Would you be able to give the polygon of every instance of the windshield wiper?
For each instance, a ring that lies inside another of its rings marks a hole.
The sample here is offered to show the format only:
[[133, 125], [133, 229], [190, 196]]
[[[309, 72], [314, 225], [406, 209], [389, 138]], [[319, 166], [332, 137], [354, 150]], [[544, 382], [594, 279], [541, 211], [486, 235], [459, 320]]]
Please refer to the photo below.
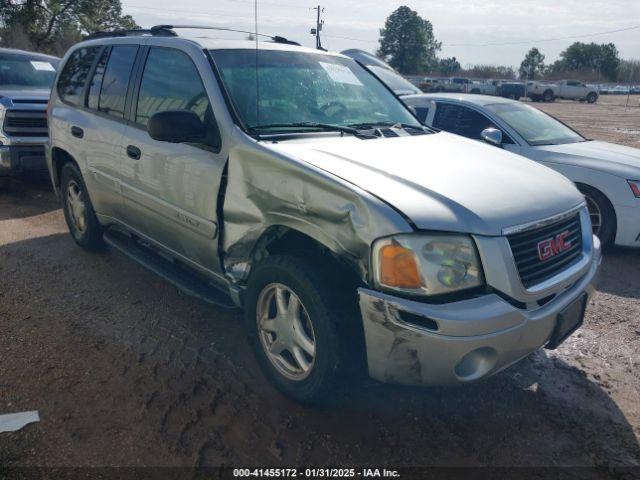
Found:
[[266, 130], [277, 129], [294, 128], [315, 129], [323, 131], [332, 131], [354, 135], [362, 135], [362, 133], [356, 128], [349, 126], [343, 126], [331, 124], [308, 122], [299, 122], [293, 123], [270, 124], [251, 127], [251, 130], [257, 132]]
[[397, 127], [405, 129], [409, 129], [425, 131], [430, 130], [429, 127], [422, 125], [414, 125], [398, 122], [382, 121], [380, 122], [371, 122], [355, 124], [350, 124], [349, 127], [360, 129], [373, 129], [381, 127]]

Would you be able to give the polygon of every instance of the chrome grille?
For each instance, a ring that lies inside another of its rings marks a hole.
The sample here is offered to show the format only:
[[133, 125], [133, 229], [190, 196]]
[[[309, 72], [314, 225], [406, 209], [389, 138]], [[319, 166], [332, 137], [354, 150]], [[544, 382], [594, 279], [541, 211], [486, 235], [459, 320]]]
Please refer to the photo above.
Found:
[[[580, 215], [576, 214], [570, 217], [540, 228], [514, 234], [507, 236], [521, 280], [525, 288], [530, 288], [547, 280], [567, 269], [580, 260], [583, 247]], [[566, 232], [566, 250], [554, 253], [550, 258], [542, 261], [539, 251], [540, 243], [555, 239]]]
[[6, 112], [3, 129], [6, 134], [10, 136], [37, 137], [44, 137], [48, 136], [46, 112], [35, 110], [10, 110]]

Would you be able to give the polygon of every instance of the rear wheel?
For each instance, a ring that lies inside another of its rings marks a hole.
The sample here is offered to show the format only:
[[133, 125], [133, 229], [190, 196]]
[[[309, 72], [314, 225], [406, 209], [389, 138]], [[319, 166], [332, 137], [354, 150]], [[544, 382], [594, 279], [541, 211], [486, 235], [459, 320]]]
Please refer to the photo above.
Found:
[[349, 368], [344, 347], [344, 326], [352, 319], [344, 318], [351, 309], [338, 307], [342, 302], [325, 286], [331, 284], [319, 274], [319, 269], [296, 257], [281, 255], [272, 255], [257, 266], [250, 277], [246, 298], [245, 317], [250, 339], [261, 368], [274, 385], [286, 395], [300, 402], [317, 402], [332, 396], [332, 390], [340, 386], [340, 380]]
[[77, 166], [72, 163], [68, 163], [63, 166], [61, 173], [61, 194], [64, 216], [70, 232], [76, 243], [83, 248], [90, 251], [97, 251], [104, 247], [102, 228], [97, 219], [81, 174]]
[[605, 195], [598, 190], [587, 185], [579, 184], [578, 188], [585, 197], [591, 220], [593, 232], [600, 240], [604, 247], [611, 245], [614, 241], [616, 230], [616, 216], [612, 205]]

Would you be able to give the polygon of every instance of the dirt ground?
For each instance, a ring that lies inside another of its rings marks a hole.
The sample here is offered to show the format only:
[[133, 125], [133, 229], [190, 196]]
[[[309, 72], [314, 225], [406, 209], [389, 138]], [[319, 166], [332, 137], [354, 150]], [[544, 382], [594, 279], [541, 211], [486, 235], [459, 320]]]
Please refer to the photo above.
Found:
[[[333, 399], [329, 406], [314, 409], [301, 407], [280, 396], [262, 376], [245, 341], [239, 312], [212, 308], [181, 294], [171, 285], [116, 252], [88, 254], [72, 243], [57, 203], [48, 185], [11, 181], [0, 188], [0, 413], [39, 410], [41, 421], [13, 434], [0, 434], [0, 466], [185, 466], [246, 465], [491, 466], [640, 466], [640, 251], [616, 250], [606, 253], [598, 292], [589, 307], [585, 325], [556, 352], [541, 351], [487, 381], [466, 387], [450, 389], [393, 387], [365, 381]], [[626, 111], [619, 97], [603, 97], [596, 106], [565, 102], [536, 105], [570, 123], [587, 136], [640, 147], [640, 110], [636, 96]]]
[[631, 95], [628, 100], [626, 95], [602, 95], [596, 104], [591, 104], [568, 101], [558, 101], [551, 103], [534, 103], [533, 105], [554, 116], [568, 124], [588, 138], [629, 145], [636, 148], [640, 148], [640, 95]]

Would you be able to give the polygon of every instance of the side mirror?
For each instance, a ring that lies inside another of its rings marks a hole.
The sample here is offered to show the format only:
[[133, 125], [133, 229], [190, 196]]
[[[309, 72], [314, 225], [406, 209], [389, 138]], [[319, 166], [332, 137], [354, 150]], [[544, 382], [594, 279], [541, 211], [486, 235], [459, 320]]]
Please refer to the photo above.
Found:
[[205, 141], [205, 128], [203, 123], [200, 119], [194, 112], [185, 110], [171, 110], [155, 113], [149, 120], [147, 127], [148, 133], [154, 140], [172, 143], [200, 143]]
[[493, 128], [487, 128], [481, 132], [481, 138], [486, 142], [492, 145], [496, 146], [501, 147], [503, 142], [503, 137], [502, 133], [499, 129]]

